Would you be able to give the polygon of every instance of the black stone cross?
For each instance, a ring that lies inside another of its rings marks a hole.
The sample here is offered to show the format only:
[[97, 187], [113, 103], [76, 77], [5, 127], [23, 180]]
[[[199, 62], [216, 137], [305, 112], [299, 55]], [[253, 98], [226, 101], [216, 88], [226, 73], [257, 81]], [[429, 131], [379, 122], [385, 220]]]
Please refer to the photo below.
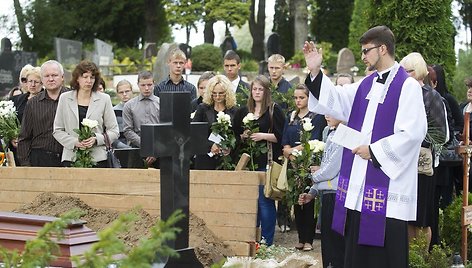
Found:
[[141, 125], [141, 156], [152, 156], [159, 157], [160, 164], [161, 200], [161, 219], [166, 220], [176, 209], [181, 209], [187, 218], [178, 222], [176, 226], [183, 230], [179, 234], [174, 242], [169, 244], [182, 256], [176, 262], [175, 266], [169, 266], [169, 261], [165, 267], [202, 267], [201, 263], [194, 265], [190, 260], [185, 260], [188, 256], [194, 254], [193, 249], [189, 249], [189, 179], [190, 157], [196, 154], [202, 154], [208, 152], [206, 147], [208, 131], [207, 123], [197, 122], [190, 123], [190, 93], [186, 92], [160, 92], [160, 123], [151, 125]]

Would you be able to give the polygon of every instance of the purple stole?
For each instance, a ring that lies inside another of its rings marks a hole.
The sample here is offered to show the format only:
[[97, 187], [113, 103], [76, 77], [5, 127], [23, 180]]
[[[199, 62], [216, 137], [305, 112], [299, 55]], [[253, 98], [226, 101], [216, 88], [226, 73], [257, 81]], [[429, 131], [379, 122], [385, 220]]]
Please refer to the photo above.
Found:
[[[371, 161], [368, 161], [365, 180], [359, 230], [359, 237], [358, 244], [383, 247], [384, 246], [386, 214], [388, 195], [388, 191], [390, 178], [379, 168], [374, 167]], [[399, 67], [398, 71], [389, 87], [383, 103], [378, 104], [373, 127], [371, 143], [375, 142], [394, 133], [394, 125], [397, 113], [402, 86], [408, 75], [402, 67]], [[345, 202], [354, 158], [354, 154], [348, 149], [344, 147], [337, 191], [332, 225], [332, 229], [344, 236], [345, 227], [346, 213]], [[361, 132], [366, 110], [369, 102], [366, 98], [372, 87], [373, 80], [378, 73], [373, 73], [362, 81], [356, 93], [348, 123], [347, 126]]]

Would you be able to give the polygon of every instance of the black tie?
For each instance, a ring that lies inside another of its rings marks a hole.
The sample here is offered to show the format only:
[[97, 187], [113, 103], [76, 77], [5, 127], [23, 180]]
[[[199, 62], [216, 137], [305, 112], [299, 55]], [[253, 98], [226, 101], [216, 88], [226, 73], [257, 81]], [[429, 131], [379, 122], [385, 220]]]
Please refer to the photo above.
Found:
[[387, 72], [381, 75], [378, 74], [378, 78], [376, 82], [383, 84], [385, 84], [387, 78], [389, 74], [389, 72]]

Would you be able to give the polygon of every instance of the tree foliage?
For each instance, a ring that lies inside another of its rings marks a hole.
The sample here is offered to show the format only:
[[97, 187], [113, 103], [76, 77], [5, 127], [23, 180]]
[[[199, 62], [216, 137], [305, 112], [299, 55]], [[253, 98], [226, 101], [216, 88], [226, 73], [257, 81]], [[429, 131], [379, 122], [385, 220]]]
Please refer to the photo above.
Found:
[[[34, 0], [23, 8], [18, 4], [14, 6], [19, 24], [20, 33], [23, 31], [21, 21], [28, 22], [23, 24], [26, 35], [20, 34], [22, 45], [25, 50], [38, 52], [41, 58], [53, 52], [53, 38], [58, 37], [75, 40], [79, 40], [85, 43], [93, 43], [93, 39], [97, 38], [114, 43], [121, 47], [135, 47], [147, 41], [153, 41], [157, 43], [161, 43], [170, 37], [170, 31], [163, 10], [162, 0], [141, 0], [132, 1], [120, 0], [84, 1], [62, 0]], [[153, 13], [162, 14], [154, 31], [158, 33], [158, 40], [150, 40], [146, 38], [146, 21], [143, 17], [148, 6], [153, 1], [156, 9]]]
[[186, 43], [189, 43], [190, 36], [190, 32], [192, 28], [197, 30], [196, 24], [202, 19], [203, 7], [203, 0], [185, 0], [187, 1], [179, 0], [172, 0], [166, 5], [166, 9], [168, 17], [170, 23], [174, 25], [180, 25], [181, 28], [185, 28], [186, 32]]
[[194, 47], [192, 51], [192, 67], [193, 71], [215, 71], [222, 67], [223, 63], [222, 54], [220, 48], [219, 48], [211, 44], [205, 43]]
[[290, 59], [294, 54], [294, 21], [293, 16], [290, 12], [289, 4], [288, 4], [287, 0], [276, 0], [275, 7], [274, 22], [272, 31], [279, 34], [280, 38], [281, 49], [281, 53], [286, 59]]
[[469, 30], [469, 34], [472, 34], [472, 27], [471, 29], [472, 23], [472, 0], [456, 0], [460, 5], [459, 13], [462, 18], [463, 23]]
[[352, 14], [352, 18], [349, 27], [349, 39], [348, 46], [353, 52], [359, 67], [363, 66], [363, 65], [359, 51], [361, 51], [361, 46], [359, 43], [359, 39], [365, 31], [369, 29], [368, 15], [368, 11], [370, 7], [370, 1], [362, 0], [355, 0]]
[[453, 84], [451, 92], [457, 99], [460, 102], [466, 101], [467, 89], [464, 80], [472, 76], [471, 69], [472, 71], [472, 51], [468, 50], [469, 51], [464, 51], [460, 50], [458, 57], [458, 62], [457, 67], [455, 72]]
[[351, 21], [351, 16], [353, 9], [353, 0], [339, 0], [335, 1], [329, 0], [316, 0], [317, 6], [314, 13], [311, 30], [317, 41], [325, 41], [333, 44], [333, 49], [337, 51], [348, 45], [349, 25]]
[[206, 12], [205, 21], [224, 21], [226, 25], [226, 31], [228, 35], [230, 26], [235, 26], [241, 27], [244, 23], [245, 24], [249, 17], [250, 13], [250, 2], [243, 1], [237, 0], [208, 0], [205, 4], [205, 10]]
[[428, 64], [441, 64], [445, 69], [447, 75], [453, 75], [455, 66], [454, 41], [454, 27], [452, 21], [451, 0], [418, 0], [413, 3], [409, 1], [371, 0], [371, 7], [369, 16], [370, 26], [379, 25], [385, 25], [389, 27], [395, 35], [396, 41], [396, 56], [398, 61], [411, 52], [417, 52], [421, 53]]

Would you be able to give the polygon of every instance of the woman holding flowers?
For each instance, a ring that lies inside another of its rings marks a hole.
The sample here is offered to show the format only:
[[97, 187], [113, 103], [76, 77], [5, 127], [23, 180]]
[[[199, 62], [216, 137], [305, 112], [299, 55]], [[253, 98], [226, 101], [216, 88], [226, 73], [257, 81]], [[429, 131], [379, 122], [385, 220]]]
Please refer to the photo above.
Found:
[[234, 149], [236, 140], [232, 128], [232, 120], [237, 108], [235, 94], [232, 89], [232, 85], [226, 76], [221, 75], [217, 75], [209, 80], [203, 95], [202, 103], [198, 105], [193, 121], [196, 122], [207, 122], [209, 129], [208, 134], [213, 134], [222, 138], [221, 142], [212, 141], [208, 141], [208, 154], [197, 155], [195, 161], [195, 169], [203, 170], [230, 169], [232, 162], [229, 153]]
[[[303, 149], [303, 144], [301, 144], [301, 134], [305, 133], [309, 140], [321, 140], [323, 128], [327, 125], [323, 115], [319, 115], [309, 111], [308, 106], [309, 91], [304, 84], [299, 84], [294, 91], [294, 97], [296, 108], [288, 117], [285, 124], [282, 141], [284, 156], [294, 161]], [[314, 237], [315, 222], [314, 215], [314, 202], [313, 200], [302, 206], [298, 205], [297, 202], [299, 193], [295, 193], [296, 189], [292, 189], [294, 198], [290, 199], [291, 194], [287, 195], [289, 206], [294, 205], [294, 210], [299, 242], [294, 248], [308, 251], [313, 249], [312, 245]], [[311, 186], [310, 179], [305, 176], [298, 176], [301, 172], [294, 165], [293, 174], [297, 173], [296, 176], [291, 176], [288, 180], [305, 180], [306, 184], [298, 190], [302, 191], [308, 190]], [[310, 171], [306, 170], [305, 172], [307, 176]], [[279, 202], [279, 207], [282, 207]]]
[[107, 167], [107, 155], [105, 145], [105, 130], [111, 144], [119, 135], [118, 127], [112, 104], [109, 95], [97, 91], [98, 86], [100, 79], [100, 74], [96, 65], [92, 62], [85, 60], [76, 66], [72, 74], [71, 91], [61, 94], [54, 123], [54, 130], [53, 134], [56, 140], [63, 145], [62, 161], [64, 166], [87, 167]]
[[[284, 115], [281, 108], [272, 101], [270, 89], [271, 85], [270, 81], [264, 76], [260, 75], [255, 78], [250, 87], [251, 91], [248, 98], [246, 107], [242, 107], [236, 114], [234, 120], [234, 128], [237, 140], [239, 141], [241, 152], [246, 152], [252, 156], [248, 167], [252, 170], [266, 171], [268, 162], [268, 145], [272, 146], [272, 159], [276, 162], [281, 154], [281, 142], [284, 123]], [[263, 193], [263, 185], [259, 186], [258, 215], [257, 225], [262, 227], [262, 232], [263, 242], [270, 246], [273, 242], [276, 218], [275, 201], [271, 199], [266, 198]]]

